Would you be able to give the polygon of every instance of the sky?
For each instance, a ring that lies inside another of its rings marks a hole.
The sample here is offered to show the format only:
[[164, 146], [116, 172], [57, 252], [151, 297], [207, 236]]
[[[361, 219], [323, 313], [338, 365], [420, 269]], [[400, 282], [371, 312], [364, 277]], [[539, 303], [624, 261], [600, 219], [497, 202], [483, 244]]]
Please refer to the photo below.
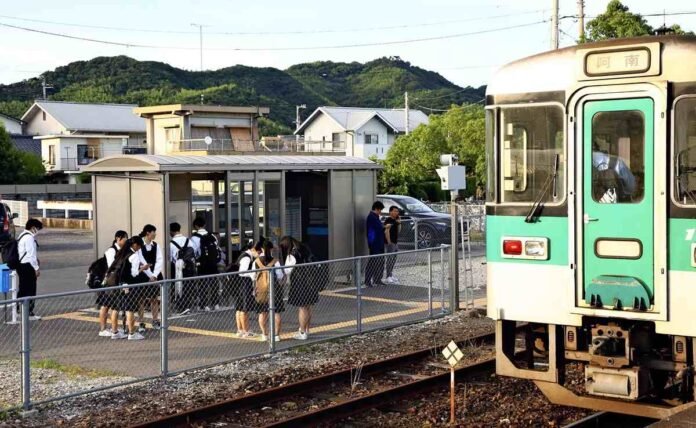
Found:
[[[255, 1], [221, 0], [31, 0], [17, 1], [3, 0], [0, 10], [0, 23], [42, 31], [129, 45], [112, 45], [64, 38], [0, 26], [0, 83], [14, 83], [71, 62], [102, 56], [126, 55], [136, 59], [166, 62], [177, 67], [192, 70], [200, 70], [199, 29], [191, 24], [203, 25], [203, 68], [209, 70], [240, 64], [248, 66], [286, 68], [294, 64], [321, 60], [366, 62], [384, 56], [398, 56], [420, 67], [438, 72], [460, 86], [478, 86], [486, 83], [501, 64], [550, 49], [550, 22], [542, 22], [549, 19], [552, 0], [353, 0], [344, 2], [321, 0], [259, 0]], [[631, 11], [645, 14], [679, 12], [696, 12], [696, 3], [692, 0], [663, 0], [659, 5], [653, 0], [623, 0]], [[574, 45], [578, 34], [578, 23], [573, 17], [560, 20], [560, 46]], [[696, 30], [696, 15], [666, 16], [667, 26], [676, 23], [689, 30]], [[585, 13], [590, 17], [602, 12], [609, 0], [586, 0]], [[560, 0], [560, 17], [577, 15], [577, 0]], [[648, 22], [656, 28], [663, 23], [663, 17], [649, 17]], [[436, 38], [417, 42], [390, 44], [399, 41]], [[338, 47], [336, 46], [378, 44], [371, 46]]]

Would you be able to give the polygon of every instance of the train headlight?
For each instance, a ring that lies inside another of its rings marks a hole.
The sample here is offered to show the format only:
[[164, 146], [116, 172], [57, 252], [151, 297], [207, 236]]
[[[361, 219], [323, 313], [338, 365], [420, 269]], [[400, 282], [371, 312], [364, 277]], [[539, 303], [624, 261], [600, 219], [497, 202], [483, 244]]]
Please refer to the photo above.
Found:
[[529, 240], [525, 242], [525, 255], [535, 257], [546, 257], [546, 242], [544, 241], [533, 240]]
[[548, 238], [542, 237], [502, 237], [502, 257], [505, 258], [517, 259], [536, 260], [549, 260], [549, 242]]

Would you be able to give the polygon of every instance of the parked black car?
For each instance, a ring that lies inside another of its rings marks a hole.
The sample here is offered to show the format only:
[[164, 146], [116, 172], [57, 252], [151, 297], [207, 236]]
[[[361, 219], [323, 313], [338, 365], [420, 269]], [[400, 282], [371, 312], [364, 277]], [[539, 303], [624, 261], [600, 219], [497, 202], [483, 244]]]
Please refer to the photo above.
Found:
[[417, 248], [427, 248], [439, 246], [441, 244], [449, 244], [451, 240], [451, 217], [449, 214], [437, 212], [427, 205], [417, 199], [409, 196], [399, 195], [377, 195], [377, 199], [385, 205], [383, 212], [383, 219], [387, 217], [390, 206], [396, 206], [399, 208], [402, 221], [402, 228], [399, 237], [399, 242], [400, 246], [414, 248], [414, 241], [416, 238], [416, 223], [417, 225]]
[[11, 211], [8, 205], [0, 202], [0, 243], [8, 240], [11, 238], [15, 238], [15, 230], [14, 219], [18, 218], [18, 214]]

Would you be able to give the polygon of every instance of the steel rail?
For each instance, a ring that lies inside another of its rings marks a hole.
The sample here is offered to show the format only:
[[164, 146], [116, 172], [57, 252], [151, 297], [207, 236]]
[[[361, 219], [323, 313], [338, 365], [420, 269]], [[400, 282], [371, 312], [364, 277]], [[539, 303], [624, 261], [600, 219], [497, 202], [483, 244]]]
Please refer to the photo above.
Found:
[[642, 428], [647, 427], [657, 421], [655, 419], [608, 412], [598, 412], [584, 418], [566, 425], [562, 428]]
[[[272, 388], [197, 408], [162, 417], [158, 419], [132, 425], [132, 428], [188, 427], [195, 423], [231, 412], [256, 407], [265, 403], [275, 402], [287, 397], [318, 389], [322, 386], [338, 382], [348, 383], [355, 368], [349, 368], [330, 373], [317, 376], [291, 384]], [[440, 347], [431, 347], [367, 364], [362, 367], [362, 376], [386, 371], [387, 369], [399, 366], [415, 360], [419, 360], [440, 352]], [[461, 345], [482, 344], [492, 344], [496, 338], [494, 332], [463, 339], [457, 343]], [[494, 359], [461, 368], [459, 372], [464, 373], [486, 365], [494, 368], [495, 360]], [[425, 378], [405, 385], [418, 384], [421, 389], [430, 383], [438, 384], [439, 379], [436, 374], [433, 379]], [[365, 396], [363, 403], [376, 403], [385, 401], [385, 396], [371, 394]], [[352, 408], [359, 410], [361, 402], [358, 398], [341, 403], [346, 409]], [[319, 417], [319, 410], [305, 414], [315, 418]], [[326, 408], [335, 410], [338, 416], [338, 409], [333, 409], [339, 405], [335, 405]], [[444, 375], [449, 378], [449, 371]]]

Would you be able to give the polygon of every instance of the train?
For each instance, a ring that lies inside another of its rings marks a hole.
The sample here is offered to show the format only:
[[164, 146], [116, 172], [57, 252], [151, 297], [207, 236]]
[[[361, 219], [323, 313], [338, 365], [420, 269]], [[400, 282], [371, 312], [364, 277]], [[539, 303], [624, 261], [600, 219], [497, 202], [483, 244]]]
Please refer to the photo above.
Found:
[[514, 61], [500, 68], [488, 84], [485, 103], [487, 182], [486, 203], [487, 315], [496, 322], [496, 371], [499, 375], [532, 380], [552, 403], [661, 419], [696, 404], [696, 304], [696, 216], [696, 36], [661, 35], [593, 42], [551, 51]]

